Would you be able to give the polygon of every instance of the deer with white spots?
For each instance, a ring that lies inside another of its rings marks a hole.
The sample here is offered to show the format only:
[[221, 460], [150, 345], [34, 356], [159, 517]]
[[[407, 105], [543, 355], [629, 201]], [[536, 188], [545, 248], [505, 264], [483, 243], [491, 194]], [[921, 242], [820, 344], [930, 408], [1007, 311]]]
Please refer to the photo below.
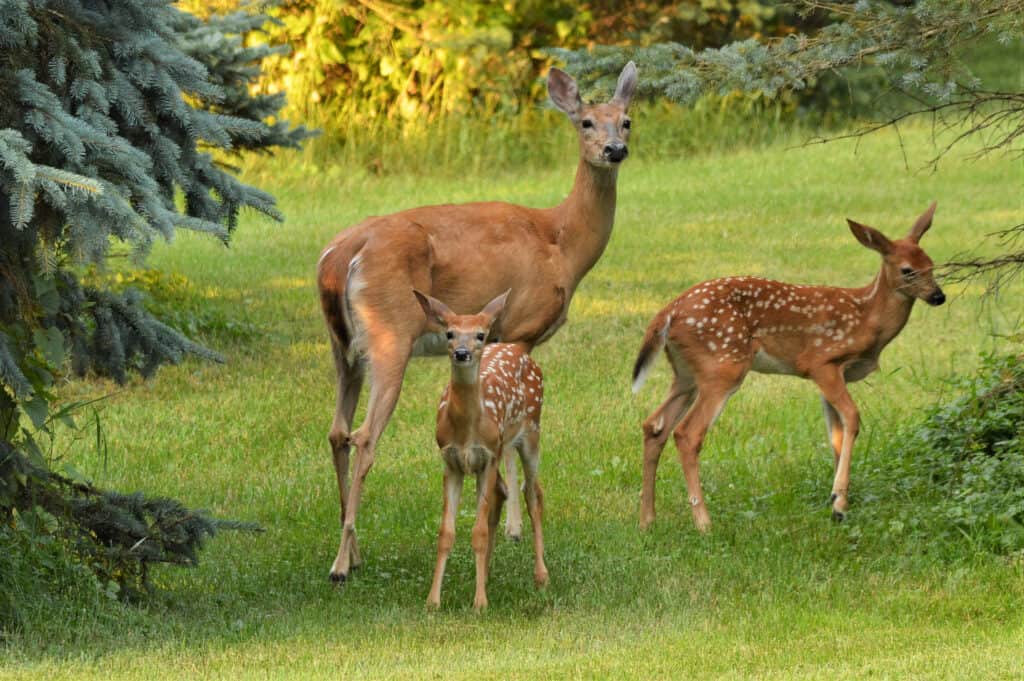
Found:
[[706, 433], [749, 371], [793, 375], [814, 381], [821, 393], [827, 428], [834, 455], [835, 473], [830, 502], [835, 520], [842, 520], [848, 505], [847, 494], [852, 451], [859, 428], [859, 412], [845, 386], [877, 370], [880, 353], [902, 331], [917, 298], [937, 307], [946, 299], [933, 277], [933, 263], [917, 242], [932, 224], [935, 202], [917, 219], [906, 238], [891, 240], [875, 229], [848, 219], [850, 229], [861, 244], [882, 255], [881, 269], [870, 285], [860, 288], [794, 285], [752, 277], [732, 277], [702, 282], [690, 288], [657, 314], [649, 326], [633, 372], [633, 391], [640, 390], [659, 350], [664, 348], [675, 376], [666, 399], [643, 423], [644, 449], [640, 525], [647, 528], [655, 519], [655, 483], [657, 466], [669, 433], [673, 434], [682, 465], [695, 524], [703, 532], [711, 525], [698, 474], [698, 456]]
[[443, 514], [439, 534], [437, 561], [427, 605], [439, 606], [441, 586], [447, 560], [454, 543], [456, 517], [465, 475], [475, 475], [477, 480], [477, 512], [472, 534], [472, 545], [476, 560], [476, 587], [473, 608], [487, 607], [486, 583], [501, 508], [509, 493], [499, 471], [500, 459], [506, 460], [513, 497], [516, 498], [514, 454], [518, 451], [524, 472], [524, 495], [533, 530], [535, 558], [535, 583], [539, 588], [547, 584], [549, 574], [545, 565], [542, 525], [543, 494], [538, 480], [540, 417], [543, 400], [543, 380], [540, 368], [529, 356], [525, 345], [516, 343], [486, 343], [491, 326], [504, 309], [509, 291], [494, 299], [476, 315], [455, 315], [442, 302], [413, 290], [429, 322], [444, 329], [451, 366], [451, 379], [441, 398], [437, 416], [436, 439], [445, 465]]

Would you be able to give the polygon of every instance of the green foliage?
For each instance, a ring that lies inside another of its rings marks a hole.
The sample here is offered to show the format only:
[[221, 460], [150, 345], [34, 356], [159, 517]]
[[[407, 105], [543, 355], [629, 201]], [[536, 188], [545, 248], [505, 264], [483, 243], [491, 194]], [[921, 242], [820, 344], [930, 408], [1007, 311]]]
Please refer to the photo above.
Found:
[[[427, 124], [451, 117], [487, 120], [496, 114], [515, 115], [547, 98], [541, 76], [553, 60], [546, 47], [576, 48], [596, 42], [644, 45], [663, 40], [682, 40], [698, 46], [720, 46], [732, 40], [786, 33], [794, 16], [767, 3], [750, 0], [687, 0], [667, 2], [639, 2], [510, 0], [502, 3], [479, 0], [443, 2], [360, 0], [294, 0], [276, 5], [269, 13], [276, 19], [248, 38], [251, 43], [293, 48], [267, 57], [261, 91], [271, 93], [287, 89], [292, 98], [288, 113], [323, 126], [331, 134], [346, 140], [378, 134], [382, 121], [411, 135], [432, 127]], [[188, 0], [182, 5], [201, 15], [212, 8], [206, 3]], [[238, 2], [219, 2], [218, 9], [236, 7]]]
[[[887, 498], [879, 501], [868, 515], [868, 524], [882, 524], [880, 531], [928, 545], [957, 544], [966, 538], [976, 550], [1005, 554], [1024, 551], [1024, 355], [986, 355], [977, 373], [951, 380], [948, 389], [952, 396], [926, 413], [923, 425], [904, 428], [893, 440], [883, 465], [871, 471], [869, 486], [885, 489]], [[896, 497], [898, 511], [892, 514], [891, 497]], [[901, 498], [915, 501], [909, 505], [898, 504]]]
[[695, 50], [693, 46], [669, 41], [638, 48], [606, 46], [585, 50], [557, 51], [584, 85], [608, 88], [609, 76], [628, 59], [633, 59], [644, 74], [641, 92], [657, 94], [681, 103], [692, 102], [707, 93], [756, 92], [772, 97], [786, 91], [803, 91], [828, 72], [869, 63], [882, 67], [892, 86], [922, 98], [944, 101], [981, 85], [965, 65], [964, 54], [980, 39], [993, 35], [1005, 46], [1017, 45], [1024, 36], [1024, 4], [1019, 0], [967, 0], [960, 2], [921, 0], [906, 6], [881, 0], [861, 0], [855, 3], [807, 2], [801, 3], [807, 8], [830, 10], [838, 19], [812, 34], [796, 34], [764, 42], [754, 39], [736, 41], [716, 49]]

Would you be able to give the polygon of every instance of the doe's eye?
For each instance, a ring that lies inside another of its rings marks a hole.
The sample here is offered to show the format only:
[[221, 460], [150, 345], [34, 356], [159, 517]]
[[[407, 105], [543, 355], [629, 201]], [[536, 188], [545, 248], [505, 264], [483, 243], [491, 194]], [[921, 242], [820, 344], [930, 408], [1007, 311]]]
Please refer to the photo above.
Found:
[[593, 128], [594, 124], [592, 120], [588, 119], [584, 119], [581, 123], [582, 128]]
[[452, 340], [454, 337], [454, 333], [451, 331], [447, 331], [446, 333], [446, 337], [448, 340]]
[[485, 339], [485, 334], [481, 332], [476, 334], [476, 337], [477, 341], [483, 342]]
[[622, 127], [626, 129], [630, 129], [631, 127], [631, 119], [627, 119], [622, 122]]

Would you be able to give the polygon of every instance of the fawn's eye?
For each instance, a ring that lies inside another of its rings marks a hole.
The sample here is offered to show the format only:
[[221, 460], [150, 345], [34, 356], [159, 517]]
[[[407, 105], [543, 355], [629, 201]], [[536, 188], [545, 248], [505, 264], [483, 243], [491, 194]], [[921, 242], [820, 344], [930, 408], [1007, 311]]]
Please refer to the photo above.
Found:
[[622, 127], [626, 129], [630, 129], [631, 127], [631, 120], [629, 119], [625, 119], [622, 123]]
[[916, 274], [915, 273], [914, 269], [910, 267], [900, 267], [900, 271], [903, 276], [910, 277]]
[[582, 128], [593, 128], [594, 124], [592, 120], [588, 119], [584, 119], [581, 123]]
[[485, 334], [482, 332], [476, 333], [476, 337], [477, 341], [483, 342], [485, 339]]
[[452, 340], [454, 337], [454, 332], [450, 331], [447, 331], [446, 333], [446, 337], [448, 340]]

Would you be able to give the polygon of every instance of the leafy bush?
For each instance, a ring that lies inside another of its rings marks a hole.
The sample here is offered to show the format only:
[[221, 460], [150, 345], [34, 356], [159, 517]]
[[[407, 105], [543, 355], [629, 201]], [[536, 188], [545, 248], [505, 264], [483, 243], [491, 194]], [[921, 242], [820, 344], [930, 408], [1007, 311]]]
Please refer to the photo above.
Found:
[[[479, 0], [443, 2], [364, 0], [286, 0], [268, 11], [275, 20], [249, 35], [249, 42], [291, 48], [289, 52], [270, 55], [264, 60], [263, 93], [290, 92], [287, 114], [320, 125], [331, 135], [345, 139], [372, 133], [365, 128], [385, 122], [404, 130], [417, 130], [448, 116], [489, 118], [497, 113], [514, 114], [547, 98], [540, 76], [555, 60], [547, 48], [580, 48], [595, 44], [643, 45], [666, 40], [682, 41], [697, 48], [717, 47], [734, 40], [790, 33], [797, 16], [770, 3], [753, 0], [680, 0], [656, 2], [610, 2], [606, 0], [517, 0], [501, 3]], [[182, 6], [198, 14], [230, 11], [246, 5], [245, 0], [218, 0], [212, 3], [184, 0]]]
[[882, 525], [881, 532], [930, 544], [954, 542], [966, 539], [979, 550], [1002, 555], [1024, 551], [1024, 354], [1001, 356], [987, 355], [977, 373], [954, 380], [951, 386], [960, 397], [931, 409], [923, 424], [900, 432], [877, 468], [869, 472], [865, 488], [882, 489], [891, 499], [867, 508], [867, 525]]

